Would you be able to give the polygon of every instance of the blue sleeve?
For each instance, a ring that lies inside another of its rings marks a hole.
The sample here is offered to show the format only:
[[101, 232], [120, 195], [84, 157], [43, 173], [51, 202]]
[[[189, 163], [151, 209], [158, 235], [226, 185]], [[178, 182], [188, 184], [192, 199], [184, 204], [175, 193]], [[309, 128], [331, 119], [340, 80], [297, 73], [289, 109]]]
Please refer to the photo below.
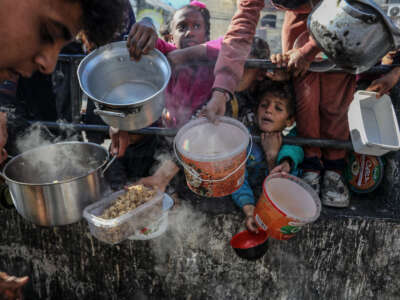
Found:
[[[304, 153], [302, 147], [294, 145], [289, 145], [283, 144], [278, 154], [277, 161], [279, 165], [284, 158], [289, 158], [292, 160], [293, 164], [292, 172], [297, 170], [299, 165], [303, 161], [304, 157]], [[296, 131], [294, 127], [287, 136], [296, 136]]]
[[239, 208], [243, 208], [243, 206], [250, 204], [255, 205], [255, 201], [254, 194], [252, 190], [248, 181], [248, 173], [246, 169], [245, 173], [245, 177], [243, 185], [236, 191], [231, 195], [234, 202]]

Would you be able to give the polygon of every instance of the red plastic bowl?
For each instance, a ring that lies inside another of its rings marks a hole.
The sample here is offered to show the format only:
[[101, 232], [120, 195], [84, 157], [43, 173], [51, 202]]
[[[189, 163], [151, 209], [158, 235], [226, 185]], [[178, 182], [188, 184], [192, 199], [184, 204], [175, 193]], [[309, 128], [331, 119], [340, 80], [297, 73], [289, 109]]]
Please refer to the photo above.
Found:
[[250, 260], [255, 260], [260, 258], [266, 253], [268, 246], [267, 239], [268, 241], [268, 232], [264, 231], [259, 231], [258, 235], [247, 230], [245, 230], [233, 236], [230, 242], [231, 245], [239, 257]]

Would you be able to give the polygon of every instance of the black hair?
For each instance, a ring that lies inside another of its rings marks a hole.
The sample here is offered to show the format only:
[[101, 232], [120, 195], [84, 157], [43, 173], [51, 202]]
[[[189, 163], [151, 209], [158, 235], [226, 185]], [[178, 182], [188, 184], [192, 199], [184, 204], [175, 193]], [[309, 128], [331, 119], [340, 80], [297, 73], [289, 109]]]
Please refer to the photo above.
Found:
[[268, 59], [270, 56], [270, 51], [268, 43], [263, 39], [258, 37], [254, 37], [253, 40], [253, 44], [252, 42], [251, 49], [249, 55], [251, 57], [257, 59]]
[[165, 40], [165, 37], [171, 34], [170, 31], [169, 24], [163, 24], [160, 26], [159, 33]]
[[164, 36], [170, 34], [170, 30], [168, 24], [162, 24], [160, 27], [159, 32], [161, 36]]
[[211, 30], [210, 14], [209, 10], [205, 7], [201, 7], [193, 5], [188, 4], [180, 8], [174, 12], [167, 22], [168, 28], [169, 33], [172, 33], [172, 29], [171, 27], [172, 21], [176, 13], [181, 10], [186, 9], [186, 8], [193, 9], [199, 12], [203, 17], [205, 25], [206, 41], [210, 40], [210, 28]]
[[255, 93], [257, 100], [257, 107], [266, 94], [271, 94], [281, 99], [286, 99], [286, 107], [288, 111], [289, 117], [294, 117], [296, 109], [295, 106], [295, 95], [293, 85], [290, 81], [273, 81], [269, 79], [265, 79], [267, 80], [262, 81], [257, 84]]
[[107, 43], [111, 41], [115, 32], [116, 32], [122, 28], [124, 19], [123, 20], [124, 13], [127, 9], [131, 9], [128, 0], [63, 0], [74, 3], [79, 3], [81, 6], [83, 14], [81, 19], [83, 30], [89, 41], [99, 46]]

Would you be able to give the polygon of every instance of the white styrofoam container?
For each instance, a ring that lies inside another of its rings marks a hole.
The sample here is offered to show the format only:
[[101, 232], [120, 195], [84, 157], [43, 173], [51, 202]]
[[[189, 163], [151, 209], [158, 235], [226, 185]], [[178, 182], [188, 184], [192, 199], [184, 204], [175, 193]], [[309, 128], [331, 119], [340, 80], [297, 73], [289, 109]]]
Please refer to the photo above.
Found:
[[348, 114], [348, 120], [353, 147], [355, 152], [368, 155], [380, 156], [385, 154], [390, 151], [395, 151], [400, 150], [400, 137], [399, 128], [396, 115], [390, 97], [384, 94], [381, 98], [377, 98], [375, 92], [361, 91], [357, 91], [352, 102], [349, 107]]

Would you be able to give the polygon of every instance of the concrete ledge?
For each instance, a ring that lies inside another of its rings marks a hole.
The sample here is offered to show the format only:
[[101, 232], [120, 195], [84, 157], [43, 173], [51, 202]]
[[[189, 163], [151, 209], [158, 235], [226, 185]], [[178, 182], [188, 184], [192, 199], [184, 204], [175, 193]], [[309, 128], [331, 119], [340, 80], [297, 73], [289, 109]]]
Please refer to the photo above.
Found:
[[311, 226], [307, 226], [289, 241], [270, 241], [268, 253], [257, 262], [248, 262], [237, 257], [229, 245], [231, 236], [242, 229], [242, 216], [237, 213], [215, 215], [196, 212], [190, 207], [181, 204], [170, 215], [170, 227], [165, 235], [152, 241], [127, 241], [117, 246], [109, 246], [91, 237], [85, 221], [73, 225], [56, 228], [39, 228], [25, 221], [13, 210], [0, 210], [2, 225], [0, 236], [0, 269], [16, 275], [29, 275], [31, 279], [25, 291], [26, 299], [322, 299], [400, 299], [400, 280], [398, 275], [400, 268], [400, 225], [396, 222], [371, 218], [323, 216]]

